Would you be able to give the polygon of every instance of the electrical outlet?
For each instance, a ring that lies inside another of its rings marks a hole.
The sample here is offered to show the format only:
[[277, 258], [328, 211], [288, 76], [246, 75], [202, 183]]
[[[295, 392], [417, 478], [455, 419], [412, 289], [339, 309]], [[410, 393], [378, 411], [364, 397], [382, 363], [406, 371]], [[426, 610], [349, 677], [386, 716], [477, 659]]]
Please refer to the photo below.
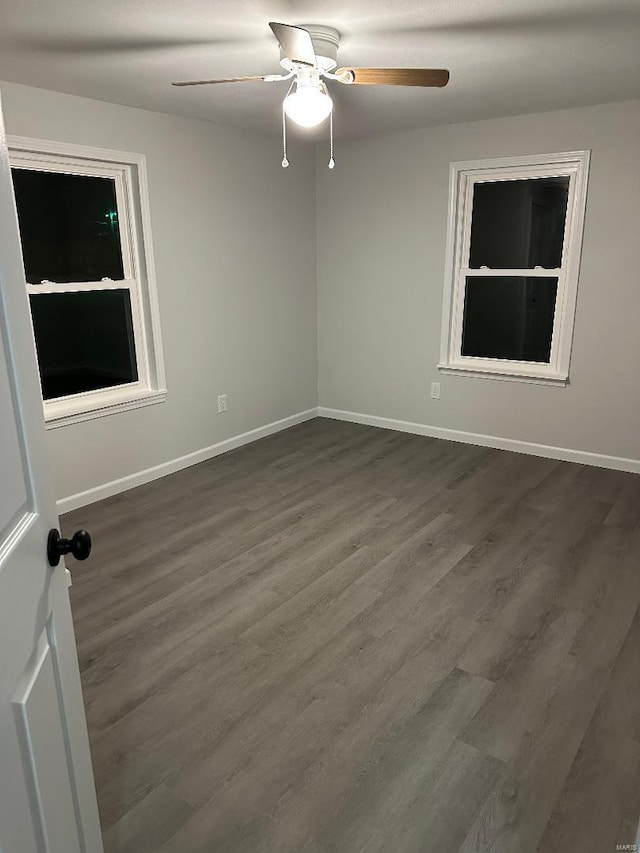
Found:
[[226, 393], [218, 396], [217, 400], [218, 402], [218, 413], [223, 413], [227, 412], [227, 400]]
[[430, 391], [430, 397], [433, 399], [440, 399], [440, 382], [431, 382]]

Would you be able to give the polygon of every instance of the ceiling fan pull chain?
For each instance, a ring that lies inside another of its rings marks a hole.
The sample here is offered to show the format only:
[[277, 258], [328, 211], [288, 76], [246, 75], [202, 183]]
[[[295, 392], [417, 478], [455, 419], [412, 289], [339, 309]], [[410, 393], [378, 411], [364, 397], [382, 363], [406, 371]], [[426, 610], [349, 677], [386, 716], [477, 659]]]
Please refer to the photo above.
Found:
[[287, 168], [289, 166], [289, 162], [287, 158], [286, 139], [286, 119], [285, 112], [283, 106], [282, 113], [282, 122], [283, 156], [282, 162], [281, 164], [283, 168]]
[[333, 108], [330, 114], [330, 158], [328, 164], [328, 168], [332, 170], [335, 166], [335, 163], [333, 154], [334, 150], [334, 138], [333, 115]]
[[283, 158], [281, 164], [283, 168], [287, 168], [289, 166], [289, 162], [287, 158], [286, 133], [286, 115], [284, 107], [284, 101], [291, 92], [295, 83], [295, 78], [291, 84], [288, 90], [287, 95], [283, 101], [282, 108], [282, 128], [283, 150]]

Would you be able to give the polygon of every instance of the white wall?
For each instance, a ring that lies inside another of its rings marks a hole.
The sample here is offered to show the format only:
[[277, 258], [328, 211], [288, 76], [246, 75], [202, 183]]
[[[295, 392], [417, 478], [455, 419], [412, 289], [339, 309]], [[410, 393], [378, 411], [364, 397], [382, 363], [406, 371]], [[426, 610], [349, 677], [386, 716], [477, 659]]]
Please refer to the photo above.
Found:
[[[1, 84], [7, 133], [141, 153], [147, 156], [152, 224], [167, 378], [169, 393], [165, 403], [48, 431], [47, 436], [59, 497], [65, 497], [159, 464], [317, 405], [315, 189], [313, 150], [307, 145], [296, 148], [289, 170], [281, 169], [278, 137], [261, 137], [205, 123], [7, 83]], [[229, 413], [217, 415], [216, 397], [227, 393]]]
[[[316, 405], [320, 406], [459, 430], [640, 460], [640, 168], [636, 146], [640, 135], [640, 101], [435, 128], [337, 143], [335, 171], [327, 170], [324, 146], [318, 146], [317, 163], [307, 142], [296, 146], [290, 170], [281, 170], [277, 137], [262, 137], [201, 122], [5, 83], [0, 85], [8, 133], [145, 153], [149, 172], [151, 212], [169, 396], [165, 403], [47, 432], [59, 497], [71, 495], [165, 462]], [[591, 169], [570, 384], [564, 388], [438, 375], [449, 162], [456, 160], [592, 148]], [[229, 413], [216, 414], [217, 394], [228, 394]], [[441, 381], [441, 400], [429, 399], [429, 382]]]
[[[318, 295], [319, 303], [319, 393], [321, 406], [475, 433], [640, 460], [640, 101], [405, 132], [336, 144], [336, 170], [328, 171], [323, 151], [317, 157]], [[436, 366], [439, 355], [450, 161], [561, 151], [592, 149], [584, 241], [569, 386], [563, 388], [438, 374]], [[441, 382], [441, 400], [429, 399], [429, 382]]]

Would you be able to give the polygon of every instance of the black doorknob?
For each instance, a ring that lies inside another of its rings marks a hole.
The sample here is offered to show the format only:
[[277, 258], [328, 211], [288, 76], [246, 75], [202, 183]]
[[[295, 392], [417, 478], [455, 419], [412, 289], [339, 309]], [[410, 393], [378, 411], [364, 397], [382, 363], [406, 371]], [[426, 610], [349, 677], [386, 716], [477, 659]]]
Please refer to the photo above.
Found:
[[47, 545], [47, 555], [49, 563], [52, 567], [59, 565], [61, 556], [71, 554], [78, 560], [86, 560], [91, 551], [92, 543], [90, 534], [84, 530], [80, 530], [75, 533], [71, 539], [62, 538], [58, 530], [54, 528], [49, 531]]

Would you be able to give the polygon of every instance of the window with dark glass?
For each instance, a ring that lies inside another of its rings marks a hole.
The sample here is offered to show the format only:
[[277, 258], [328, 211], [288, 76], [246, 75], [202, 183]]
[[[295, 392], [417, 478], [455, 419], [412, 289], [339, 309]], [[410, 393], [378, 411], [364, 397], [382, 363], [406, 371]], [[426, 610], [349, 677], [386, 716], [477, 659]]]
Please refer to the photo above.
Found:
[[99, 281], [103, 279], [122, 280], [124, 276], [114, 178], [100, 177], [15, 168], [12, 172], [27, 283], [38, 284], [44, 280], [58, 283]]
[[549, 363], [551, 355], [558, 277], [562, 262], [570, 176], [476, 182], [474, 186], [468, 266], [464, 270], [464, 310], [462, 328], [461, 356], [471, 357]]
[[559, 268], [561, 264], [569, 186], [569, 176], [478, 182], [474, 184], [469, 267], [474, 268], [485, 266], [497, 269], [529, 269], [539, 266], [549, 269]]
[[44, 401], [135, 383], [138, 379], [131, 284], [126, 281], [115, 178], [65, 172], [13, 167], [12, 172], [25, 272], [28, 287]]
[[476, 357], [538, 362], [549, 362], [558, 279], [554, 277], [537, 278], [525, 277], [471, 277], [466, 277], [466, 282], [462, 345], [462, 355]]
[[116, 290], [31, 294], [30, 299], [43, 396], [45, 400], [134, 382], [138, 379], [137, 372], [129, 290]]

